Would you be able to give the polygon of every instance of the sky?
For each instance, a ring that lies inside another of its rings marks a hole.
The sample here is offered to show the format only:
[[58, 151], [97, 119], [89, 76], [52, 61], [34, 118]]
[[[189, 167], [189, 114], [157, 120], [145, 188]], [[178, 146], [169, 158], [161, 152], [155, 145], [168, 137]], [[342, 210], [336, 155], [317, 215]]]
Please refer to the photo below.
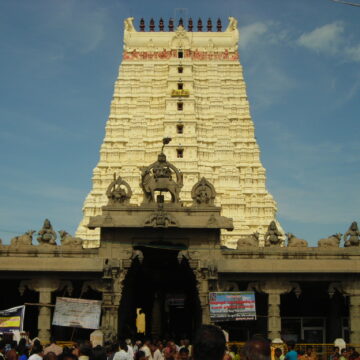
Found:
[[92, 170], [97, 164], [115, 81], [122, 55], [123, 19], [133, 15], [137, 27], [140, 18], [166, 19], [182, 12], [195, 19], [221, 18], [226, 27], [228, 15], [237, 17], [240, 29], [240, 60], [243, 67], [257, 140], [260, 146], [262, 162], [267, 171], [267, 187], [278, 203], [278, 219], [285, 231], [307, 240], [314, 246], [319, 238], [347, 230], [351, 222], [360, 220], [360, 141], [360, 8], [344, 5], [328, 0], [182, 0], [131, 0], [0, 0], [0, 236], [6, 244], [13, 237], [31, 229], [40, 230], [46, 217], [51, 220], [55, 230], [64, 229], [73, 234], [82, 217], [82, 204], [91, 188]]

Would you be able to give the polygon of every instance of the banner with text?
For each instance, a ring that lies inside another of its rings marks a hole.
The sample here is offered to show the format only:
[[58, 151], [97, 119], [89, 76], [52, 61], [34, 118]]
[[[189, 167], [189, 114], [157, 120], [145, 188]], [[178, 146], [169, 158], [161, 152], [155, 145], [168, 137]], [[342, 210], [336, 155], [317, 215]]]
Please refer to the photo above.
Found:
[[209, 297], [210, 317], [213, 322], [227, 321], [250, 320], [256, 320], [255, 292], [209, 292]]
[[73, 298], [57, 297], [53, 319], [53, 325], [71, 327], [91, 329], [98, 329], [100, 325], [101, 305], [101, 301], [95, 300], [79, 299]]
[[0, 311], [0, 333], [9, 332], [16, 330], [23, 331], [23, 326], [25, 311], [25, 305], [21, 305], [23, 306], [19, 306], [4, 310]]

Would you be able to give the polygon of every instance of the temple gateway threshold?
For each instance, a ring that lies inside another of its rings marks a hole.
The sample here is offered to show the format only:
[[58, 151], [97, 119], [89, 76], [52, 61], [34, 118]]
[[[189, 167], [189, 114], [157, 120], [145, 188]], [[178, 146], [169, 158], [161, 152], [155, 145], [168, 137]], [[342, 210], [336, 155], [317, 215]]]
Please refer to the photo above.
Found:
[[[209, 323], [209, 291], [255, 291], [257, 320], [225, 322], [218, 324], [230, 332], [230, 340], [246, 340], [254, 334], [261, 334], [272, 339], [278, 338], [303, 340], [309, 343], [331, 343], [337, 338], [344, 338], [356, 346], [360, 344], [360, 235], [357, 223], [353, 222], [343, 236], [339, 233], [319, 240], [317, 247], [309, 247], [307, 241], [289, 233], [287, 244], [282, 230], [275, 219], [275, 203], [265, 189], [265, 178], [253, 132], [253, 125], [249, 114], [241, 68], [237, 59], [238, 31], [233, 17], [224, 33], [218, 23], [218, 32], [191, 32], [190, 25], [187, 32], [181, 24], [174, 32], [174, 23], [169, 32], [135, 31], [132, 19], [125, 20], [125, 52], [106, 133], [100, 161], [94, 172], [94, 188], [85, 203], [85, 215], [79, 231], [83, 236], [73, 236], [64, 230], [56, 232], [48, 218], [36, 235], [37, 245], [33, 244], [34, 229], [13, 238], [10, 245], [0, 245], [0, 283], [7, 296], [0, 297], [0, 309], [26, 304], [32, 306], [25, 319], [25, 329], [47, 343], [51, 335], [60, 340], [69, 340], [73, 329], [51, 325], [53, 306], [58, 295], [102, 301], [101, 327], [107, 340], [118, 336], [136, 338], [136, 322], [145, 316], [145, 335], [156, 337], [190, 337], [201, 323]], [[76, 338], [88, 338], [90, 330], [77, 329]], [[174, 135], [173, 139], [165, 138], [159, 153], [163, 133]], [[219, 101], [219, 88], [227, 95]], [[149, 97], [158, 99], [157, 103], [146, 101]], [[224, 235], [225, 239], [232, 248], [224, 246]]]

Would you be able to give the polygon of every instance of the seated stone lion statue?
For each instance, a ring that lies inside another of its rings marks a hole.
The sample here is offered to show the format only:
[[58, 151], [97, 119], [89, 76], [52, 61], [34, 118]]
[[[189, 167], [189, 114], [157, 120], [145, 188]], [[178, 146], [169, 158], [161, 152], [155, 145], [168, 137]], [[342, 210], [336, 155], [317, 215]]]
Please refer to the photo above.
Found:
[[31, 230], [29, 230], [23, 234], [15, 237], [11, 239], [11, 246], [27, 246], [32, 245], [32, 238], [33, 234], [37, 231]]
[[81, 238], [71, 236], [70, 234], [63, 230], [60, 230], [59, 232], [61, 240], [61, 245], [64, 246], [81, 246], [83, 241]]
[[259, 245], [259, 233], [257, 232], [255, 232], [249, 236], [245, 238], [240, 238], [237, 242], [237, 249], [243, 248], [246, 247], [258, 247]]
[[294, 234], [290, 233], [287, 233], [286, 235], [288, 239], [288, 247], [308, 247], [308, 243], [306, 240], [299, 238], [297, 238]]
[[332, 235], [327, 238], [323, 238], [318, 241], [318, 246], [321, 247], [339, 247], [340, 242], [342, 235], [341, 233], [337, 233], [337, 234]]

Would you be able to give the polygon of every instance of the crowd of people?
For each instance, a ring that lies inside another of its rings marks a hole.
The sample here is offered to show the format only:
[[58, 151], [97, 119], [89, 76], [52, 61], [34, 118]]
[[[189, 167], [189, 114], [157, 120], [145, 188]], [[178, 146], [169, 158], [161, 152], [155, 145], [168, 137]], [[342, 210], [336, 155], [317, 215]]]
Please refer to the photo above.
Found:
[[[25, 339], [20, 339], [19, 343], [11, 340], [9, 344], [0, 339], [0, 360], [272, 360], [319, 360], [312, 346], [307, 346], [305, 351], [296, 348], [295, 343], [289, 342], [286, 347], [288, 351], [284, 351], [279, 347], [275, 348], [272, 354], [270, 341], [258, 337], [246, 342], [240, 353], [237, 346], [233, 345], [227, 348], [224, 334], [220, 328], [212, 325], [204, 325], [199, 330], [193, 344], [187, 339], [181, 340], [178, 346], [174, 341], [157, 341], [153, 342], [147, 339], [143, 341], [138, 340], [134, 344], [128, 339], [114, 343], [105, 343], [104, 346], [98, 345], [94, 346], [90, 341], [79, 342], [70, 347], [58, 345], [54, 342], [44, 348], [37, 338], [29, 345]], [[341, 349], [335, 346], [328, 360], [360, 360], [360, 356], [353, 347]]]

